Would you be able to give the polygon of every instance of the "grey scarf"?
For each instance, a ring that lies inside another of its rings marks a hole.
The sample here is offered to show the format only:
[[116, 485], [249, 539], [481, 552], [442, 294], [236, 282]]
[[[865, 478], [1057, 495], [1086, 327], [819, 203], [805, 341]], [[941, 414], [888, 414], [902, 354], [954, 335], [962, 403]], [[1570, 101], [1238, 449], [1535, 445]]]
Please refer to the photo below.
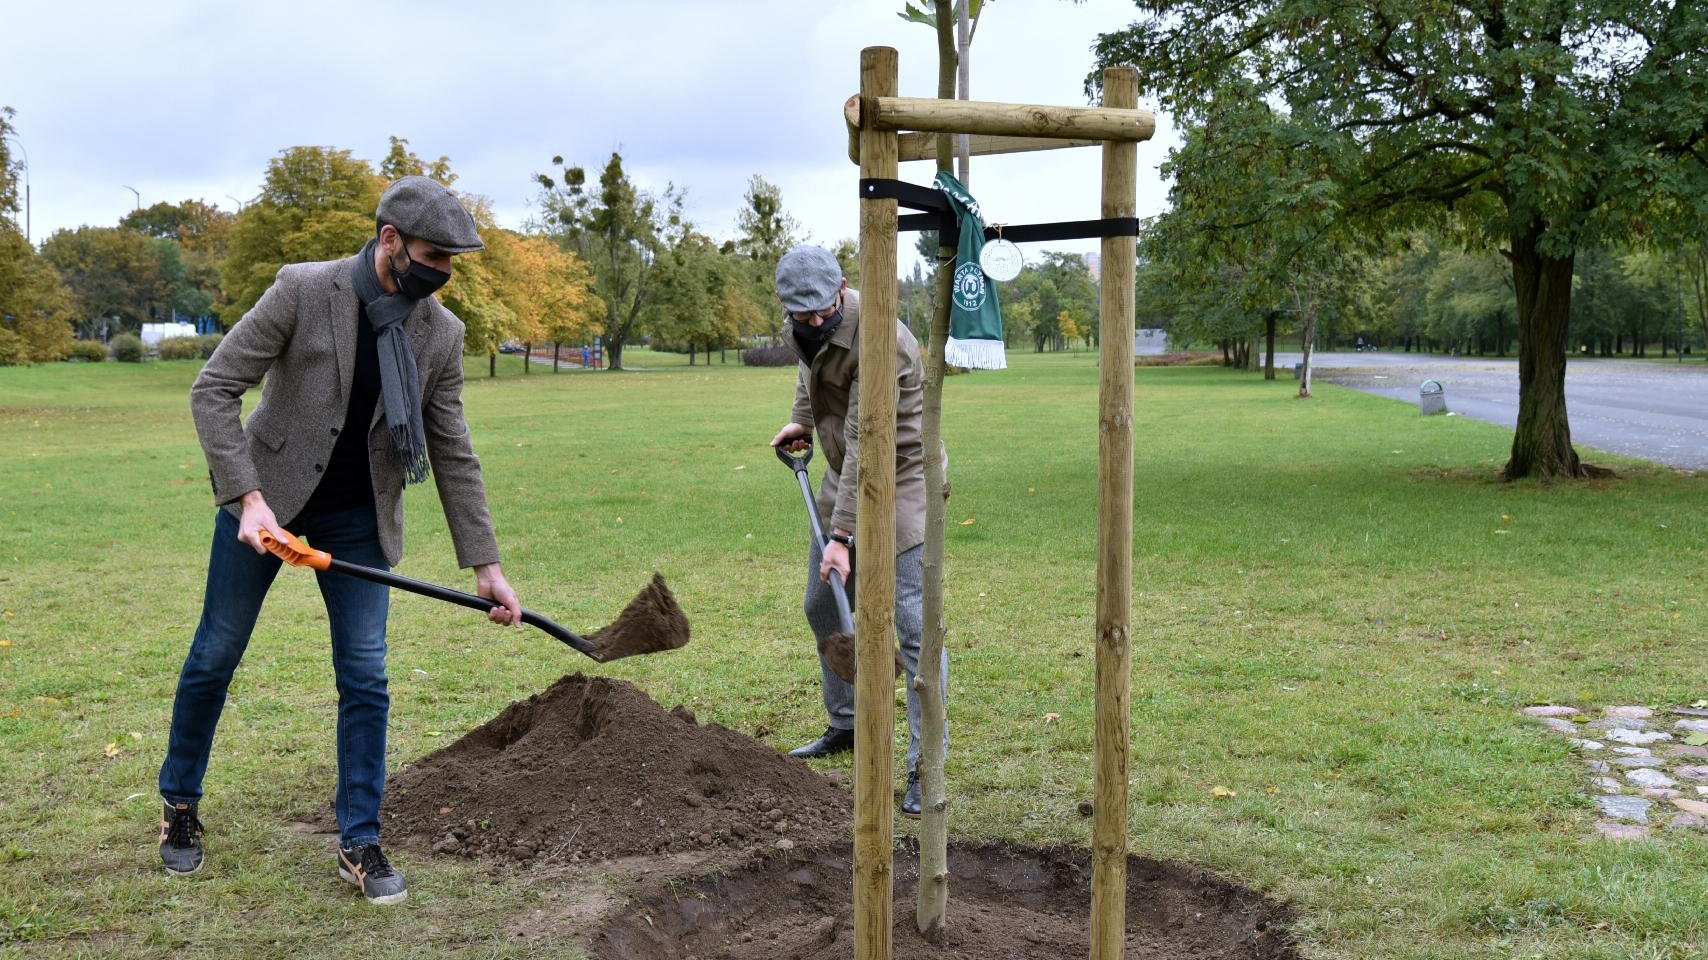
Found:
[[424, 481], [429, 473], [420, 402], [418, 369], [410, 341], [402, 325], [419, 301], [399, 294], [386, 294], [380, 284], [374, 265], [377, 238], [369, 240], [353, 264], [352, 274], [355, 290], [376, 333], [383, 405], [394, 460], [404, 472], [406, 485]]

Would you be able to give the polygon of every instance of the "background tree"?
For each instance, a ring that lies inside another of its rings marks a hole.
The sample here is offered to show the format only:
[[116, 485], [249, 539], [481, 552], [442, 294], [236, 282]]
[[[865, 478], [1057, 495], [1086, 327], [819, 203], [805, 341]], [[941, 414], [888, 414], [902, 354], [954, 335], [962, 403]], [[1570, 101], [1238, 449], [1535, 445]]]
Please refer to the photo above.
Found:
[[596, 189], [589, 189], [584, 168], [565, 165], [562, 156], [552, 158], [558, 175], [536, 174], [543, 191], [539, 201], [546, 231], [586, 263], [595, 279], [595, 292], [605, 307], [603, 342], [609, 370], [621, 369], [623, 348], [637, 333], [653, 288], [656, 261], [669, 246], [673, 236], [682, 233], [681, 195], [671, 186], [657, 197], [636, 188], [623, 169], [621, 154], [613, 152], [601, 173]]
[[154, 239], [173, 243], [174, 251], [163, 254], [169, 262], [165, 268], [173, 285], [171, 304], [173, 310], [188, 317], [202, 317], [220, 300], [220, 267], [228, 249], [230, 235], [235, 216], [203, 201], [187, 199], [176, 204], [161, 202], [128, 214], [120, 220], [120, 225]]
[[70, 354], [72, 340], [73, 297], [55, 269], [31, 247], [24, 236], [8, 220], [0, 219], [0, 366], [59, 360]]
[[799, 223], [784, 211], [780, 189], [755, 173], [750, 179], [738, 216], [735, 249], [755, 262], [766, 285], [772, 282], [777, 262], [786, 251], [803, 241]]
[[1235, 76], [1250, 81], [1261, 98], [1285, 104], [1295, 121], [1331, 140], [1347, 155], [1338, 173], [1349, 212], [1390, 224], [1453, 217], [1502, 243], [1513, 272], [1520, 355], [1520, 412], [1505, 477], [1581, 477], [1589, 473], [1572, 449], [1563, 390], [1574, 255], [1582, 244], [1629, 230], [1660, 197], [1686, 198], [1708, 189], [1701, 104], [1708, 101], [1708, 20], [1694, 0], [1588, 0], [1567, 4], [1454, 3], [1447, 0], [1354, 0], [1255, 0], [1245, 5], [1193, 0], [1145, 0], [1145, 19], [1097, 41], [1099, 64], [1133, 63], [1163, 106], [1190, 121], [1202, 118], [1216, 89]]
[[269, 163], [260, 197], [240, 211], [232, 228], [229, 248], [221, 268], [222, 299], [217, 308], [229, 324], [242, 316], [272, 283], [279, 268], [290, 263], [330, 260], [355, 255], [375, 232], [374, 213], [385, 182], [366, 161], [353, 157], [349, 150], [306, 146], [287, 149]]
[[15, 110], [9, 106], [0, 106], [0, 215], [13, 221], [16, 227], [16, 218], [20, 211], [20, 197], [19, 184], [22, 160], [15, 156], [10, 140], [16, 133], [13, 121]]
[[84, 338], [100, 338], [118, 332], [139, 333], [142, 323], [163, 320], [171, 309], [174, 292], [183, 280], [183, 265], [173, 242], [149, 238], [128, 228], [83, 226], [72, 230], [58, 230], [43, 243], [41, 257], [56, 269], [72, 293], [75, 312]]
[[551, 238], [537, 234], [523, 234], [496, 228], [483, 234], [495, 255], [499, 296], [520, 322], [516, 337], [531, 345], [536, 340], [553, 343], [554, 371], [558, 349], [565, 343], [587, 343], [597, 334], [604, 307], [593, 292], [594, 277], [577, 255], [558, 246]]

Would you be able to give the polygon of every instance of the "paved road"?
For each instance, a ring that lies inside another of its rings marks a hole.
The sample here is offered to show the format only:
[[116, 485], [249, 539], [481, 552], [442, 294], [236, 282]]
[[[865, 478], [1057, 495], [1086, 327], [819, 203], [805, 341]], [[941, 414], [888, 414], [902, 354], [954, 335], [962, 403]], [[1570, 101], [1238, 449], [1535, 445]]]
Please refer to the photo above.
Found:
[[[1568, 412], [1574, 444], [1690, 469], [1708, 469], [1708, 365], [1691, 356], [1683, 364], [1605, 359], [1575, 359], [1568, 363], [1566, 385]], [[1449, 411], [1512, 428], [1517, 418], [1518, 376], [1516, 359], [1451, 358], [1399, 353], [1339, 353], [1313, 355], [1313, 378], [1416, 404], [1421, 381], [1432, 378], [1444, 384]], [[1299, 354], [1276, 354], [1277, 369], [1290, 371]]]

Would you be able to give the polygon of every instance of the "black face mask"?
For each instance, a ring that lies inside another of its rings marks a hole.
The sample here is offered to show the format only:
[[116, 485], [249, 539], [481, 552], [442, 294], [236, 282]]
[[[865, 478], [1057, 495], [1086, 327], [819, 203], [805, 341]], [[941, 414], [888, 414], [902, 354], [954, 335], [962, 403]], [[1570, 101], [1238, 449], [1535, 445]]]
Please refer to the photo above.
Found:
[[819, 326], [815, 327], [790, 320], [798, 337], [806, 338], [820, 342], [826, 342], [833, 336], [843, 319], [843, 311], [839, 309], [828, 318], [823, 319]]
[[423, 299], [435, 292], [451, 279], [451, 274], [414, 261], [405, 247], [404, 254], [409, 267], [401, 272], [388, 261], [394, 281], [402, 295], [411, 299]]

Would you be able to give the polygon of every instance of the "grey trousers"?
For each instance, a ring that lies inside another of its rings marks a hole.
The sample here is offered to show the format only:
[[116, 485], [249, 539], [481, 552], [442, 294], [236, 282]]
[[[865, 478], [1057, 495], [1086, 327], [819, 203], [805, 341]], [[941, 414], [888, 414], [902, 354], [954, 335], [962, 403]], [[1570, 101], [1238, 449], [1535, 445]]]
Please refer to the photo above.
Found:
[[[923, 624], [922, 601], [922, 546], [916, 546], [896, 556], [895, 626], [904, 663], [907, 695], [906, 711], [909, 733], [907, 761], [909, 771], [917, 771], [921, 730], [921, 709], [914, 683], [919, 658]], [[835, 601], [830, 585], [820, 579], [818, 572], [822, 556], [820, 545], [811, 541], [804, 607], [807, 619], [816, 639], [820, 641], [840, 630]], [[846, 730], [854, 727], [855, 687], [837, 676], [821, 659], [821, 682], [823, 699], [831, 728]], [[941, 663], [942, 691], [947, 703], [949, 663], [945, 647]], [[855, 594], [852, 577], [846, 588], [852, 606]], [[945, 723], [944, 743], [946, 756], [949, 732]]]

